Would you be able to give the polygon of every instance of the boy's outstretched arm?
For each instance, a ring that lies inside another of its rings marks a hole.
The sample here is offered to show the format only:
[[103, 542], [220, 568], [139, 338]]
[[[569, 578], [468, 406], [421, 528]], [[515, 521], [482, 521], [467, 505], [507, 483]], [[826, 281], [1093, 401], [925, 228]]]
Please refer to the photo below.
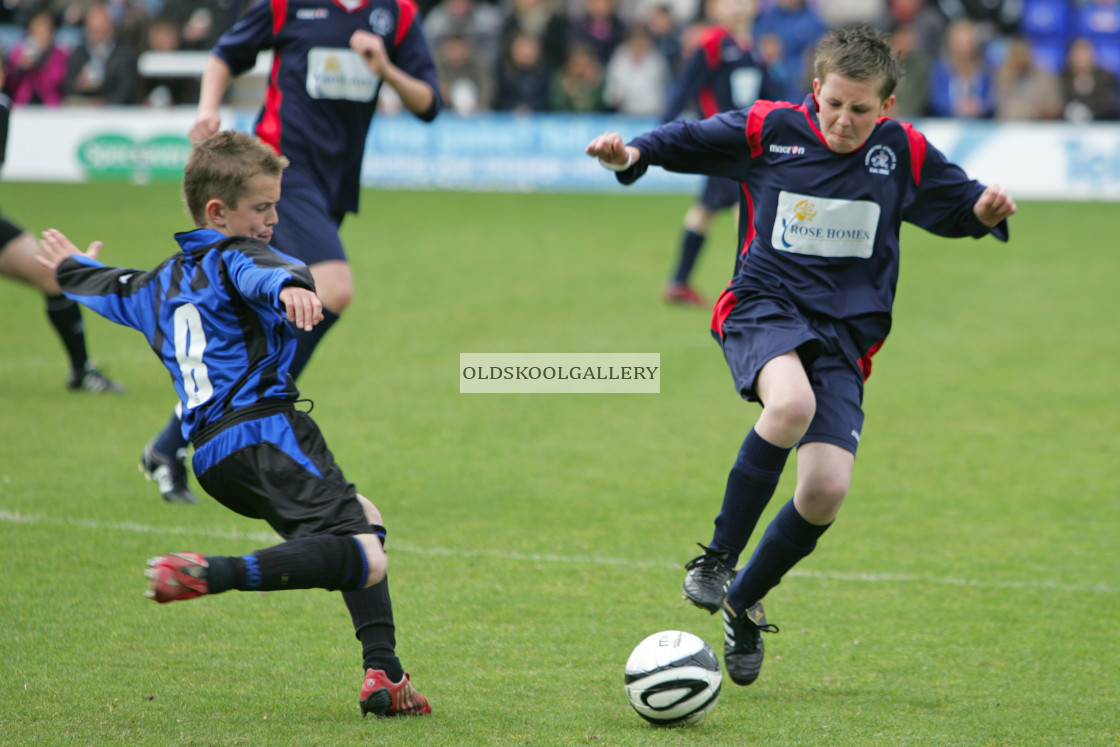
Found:
[[304, 288], [292, 286], [286, 286], [279, 291], [279, 300], [284, 306], [287, 313], [288, 321], [300, 329], [310, 332], [314, 326], [323, 320], [322, 305], [315, 292]]
[[607, 132], [591, 140], [585, 150], [587, 155], [598, 158], [605, 165], [609, 168], [613, 166], [618, 170], [624, 170], [639, 160], [641, 153], [636, 147], [624, 145], [621, 135], [613, 132]]
[[63, 260], [72, 255], [79, 255], [96, 261], [103, 244], [99, 241], [94, 241], [84, 253], [80, 250], [61, 232], [56, 229], [48, 229], [42, 233], [42, 238], [39, 242], [41, 253], [35, 257], [37, 261], [54, 271], [56, 270]]
[[995, 226], [1016, 212], [1017, 207], [1008, 191], [999, 185], [994, 184], [987, 187], [974, 204], [973, 211], [979, 221], [990, 228]]

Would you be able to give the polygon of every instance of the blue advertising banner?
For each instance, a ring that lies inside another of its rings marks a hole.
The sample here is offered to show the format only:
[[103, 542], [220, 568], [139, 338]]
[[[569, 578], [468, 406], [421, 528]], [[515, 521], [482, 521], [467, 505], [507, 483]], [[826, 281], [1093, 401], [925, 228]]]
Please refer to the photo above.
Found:
[[[429, 125], [410, 115], [376, 116], [367, 142], [362, 171], [363, 185], [391, 188], [430, 188], [519, 191], [601, 191], [622, 189], [612, 173], [584, 154], [584, 147], [596, 136], [607, 131], [617, 131], [627, 140], [658, 125], [653, 119], [605, 115], [536, 114], [523, 116], [495, 113], [464, 117], [443, 113]], [[643, 192], [693, 193], [699, 190], [701, 177], [669, 173], [654, 168], [630, 189]], [[250, 130], [254, 113], [238, 112], [234, 127]]]

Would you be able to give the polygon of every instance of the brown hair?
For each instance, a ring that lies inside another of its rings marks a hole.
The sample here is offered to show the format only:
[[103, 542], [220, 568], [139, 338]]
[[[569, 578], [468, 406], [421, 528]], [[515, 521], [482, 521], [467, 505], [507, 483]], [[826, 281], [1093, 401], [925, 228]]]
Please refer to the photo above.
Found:
[[206, 204], [212, 199], [219, 199], [231, 208], [235, 207], [247, 191], [250, 179], [262, 174], [279, 178], [289, 163], [287, 158], [276, 153], [272, 148], [256, 137], [238, 131], [221, 131], [196, 145], [192, 150], [184, 170], [183, 195], [187, 208], [196, 225], [201, 227], [206, 225]]
[[888, 35], [875, 31], [866, 26], [855, 26], [834, 30], [827, 34], [817, 46], [814, 61], [814, 74], [823, 84], [827, 75], [833, 73], [855, 81], [871, 83], [878, 81], [880, 97], [884, 101], [891, 95], [902, 76], [902, 68], [898, 57], [893, 49]]

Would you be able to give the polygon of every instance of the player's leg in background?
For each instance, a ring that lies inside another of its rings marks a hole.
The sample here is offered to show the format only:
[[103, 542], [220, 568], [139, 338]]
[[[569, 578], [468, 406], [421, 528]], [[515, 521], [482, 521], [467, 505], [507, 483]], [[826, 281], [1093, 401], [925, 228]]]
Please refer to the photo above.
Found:
[[663, 297], [666, 302], [700, 306], [709, 306], [704, 299], [690, 284], [691, 275], [704, 245], [714, 211], [697, 202], [690, 207], [684, 218], [677, 261], [670, 279], [663, 291]]
[[181, 403], [177, 403], [167, 424], [145, 447], [141, 457], [140, 468], [148, 480], [155, 482], [164, 500], [170, 503], [197, 503], [197, 498], [188, 486], [188, 470], [186, 465], [187, 449], [189, 442], [182, 432]]
[[80, 305], [63, 295], [51, 270], [39, 263], [35, 258], [38, 252], [38, 244], [32, 236], [8, 221], [0, 217], [0, 273], [39, 289], [45, 296], [47, 317], [60, 339], [70, 361], [70, 372], [66, 385], [72, 390], [99, 393], [120, 393], [125, 390], [119, 383], [109, 379], [91, 364], [87, 351], [85, 332]]
[[272, 241], [273, 247], [304, 262], [310, 268], [316, 284], [316, 292], [323, 305], [323, 320], [310, 331], [295, 329], [297, 347], [289, 372], [297, 382], [316, 348], [350, 303], [354, 292], [353, 276], [339, 233], [345, 213], [330, 211], [326, 204], [326, 198], [316, 190], [301, 183], [285, 181], [283, 198], [277, 206], [279, 222], [275, 225]]
[[672, 276], [663, 293], [663, 298], [669, 303], [682, 303], [707, 307], [711, 305], [693, 286], [690, 279], [707, 237], [714, 216], [719, 212], [740, 205], [740, 184], [729, 179], [717, 177], [710, 177], [705, 180], [703, 189], [696, 203], [691, 206], [685, 216], [678, 261]]
[[334, 260], [320, 263], [309, 266], [316, 283], [316, 291], [323, 305], [323, 320], [310, 331], [300, 329], [296, 329], [297, 348], [289, 371], [294, 380], [298, 380], [316, 347], [352, 300], [354, 289], [351, 269], [347, 261]]

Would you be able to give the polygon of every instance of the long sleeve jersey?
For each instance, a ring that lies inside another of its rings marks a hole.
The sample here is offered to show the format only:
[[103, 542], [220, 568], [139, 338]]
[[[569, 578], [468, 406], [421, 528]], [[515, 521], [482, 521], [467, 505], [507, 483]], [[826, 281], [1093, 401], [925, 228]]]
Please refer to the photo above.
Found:
[[299, 394], [288, 372], [295, 352], [295, 337], [278, 295], [288, 285], [315, 290], [311, 274], [305, 265], [270, 248], [267, 244], [247, 237], [229, 237], [209, 228], [175, 234], [181, 250], [149, 272], [107, 266], [83, 256], [74, 255], [62, 262], [55, 274], [64, 293], [107, 319], [142, 332], [168, 371], [182, 404], [183, 435], [191, 439], [202, 428], [242, 408], [269, 401], [294, 401]]
[[899, 231], [903, 219], [943, 237], [992, 235], [1007, 240], [1006, 221], [991, 230], [977, 219], [972, 208], [985, 187], [951, 163], [911, 125], [882, 117], [865, 143], [853, 153], [841, 154], [829, 149], [818, 126], [816, 100], [810, 95], [802, 105], [768, 101], [700, 121], [674, 121], [630, 141], [642, 153], [635, 165], [617, 175], [620, 182], [630, 185], [653, 164], [671, 171], [727, 177], [741, 183], [743, 202], [739, 226], [740, 260], [736, 274], [715, 311], [714, 331], [736, 300], [751, 292], [777, 294], [792, 299], [803, 311], [848, 323], [863, 353], [884, 339], [889, 331], [899, 268]]
[[325, 197], [328, 209], [333, 213], [358, 212], [361, 166], [367, 136], [383, 83], [348, 44], [353, 32], [361, 30], [381, 35], [390, 60], [404, 72], [427, 83], [435, 94], [431, 107], [417, 116], [426, 121], [433, 120], [442, 106], [435, 67], [422, 31], [416, 4], [411, 0], [355, 0], [347, 3], [330, 0], [259, 0], [218, 42], [211, 53], [225, 62], [236, 76], [252, 67], [260, 50], [271, 49], [274, 55], [263, 107], [258, 116], [254, 133], [289, 159], [292, 165], [285, 171], [285, 186], [297, 183], [310, 186]]

